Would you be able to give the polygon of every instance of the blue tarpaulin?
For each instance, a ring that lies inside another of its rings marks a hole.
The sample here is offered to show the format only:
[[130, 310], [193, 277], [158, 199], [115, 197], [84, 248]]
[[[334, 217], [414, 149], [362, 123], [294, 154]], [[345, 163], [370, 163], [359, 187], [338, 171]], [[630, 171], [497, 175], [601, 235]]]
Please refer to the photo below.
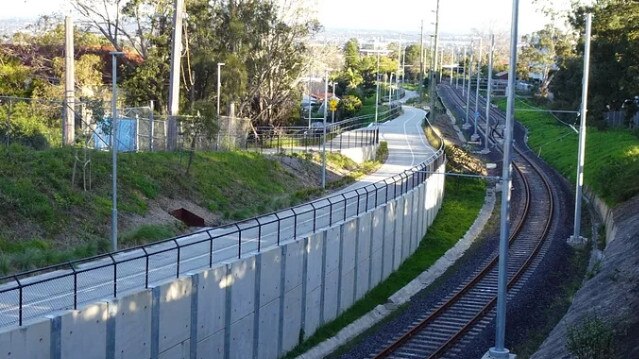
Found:
[[[117, 148], [119, 152], [127, 152], [136, 150], [136, 119], [122, 118], [118, 120], [117, 143]], [[98, 124], [93, 134], [94, 145], [96, 149], [108, 150], [110, 148], [111, 138], [110, 133], [105, 133], [104, 129], [110, 127], [111, 119], [106, 117], [102, 125]]]

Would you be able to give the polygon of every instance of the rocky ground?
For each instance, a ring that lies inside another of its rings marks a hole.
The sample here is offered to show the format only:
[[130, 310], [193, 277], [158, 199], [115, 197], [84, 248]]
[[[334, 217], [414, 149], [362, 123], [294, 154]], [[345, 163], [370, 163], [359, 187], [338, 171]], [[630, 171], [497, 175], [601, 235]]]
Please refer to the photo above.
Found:
[[609, 239], [609, 243], [603, 252], [603, 259], [592, 268], [588, 279], [576, 294], [569, 310], [532, 358], [538, 359], [547, 358], [571, 358], [571, 348], [573, 353], [579, 348], [584, 358], [639, 358], [639, 293], [639, 196], [616, 207], [613, 211], [617, 229], [615, 238]]

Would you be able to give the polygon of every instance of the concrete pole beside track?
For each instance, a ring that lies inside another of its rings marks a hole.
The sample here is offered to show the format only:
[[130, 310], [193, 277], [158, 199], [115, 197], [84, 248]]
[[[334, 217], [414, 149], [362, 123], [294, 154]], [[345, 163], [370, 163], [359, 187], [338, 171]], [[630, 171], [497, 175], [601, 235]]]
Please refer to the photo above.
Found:
[[495, 38], [493, 33], [491, 36], [491, 43], [489, 52], [488, 75], [487, 87], [486, 96], [486, 123], [485, 132], [484, 149], [483, 153], [489, 153], [490, 151], [488, 146], [490, 131], [490, 108], [492, 85], [493, 58], [494, 54]]
[[570, 241], [573, 243], [582, 243], [583, 241], [580, 235], [583, 176], [585, 157], [586, 126], [587, 104], [589, 74], [590, 46], [591, 30], [592, 14], [586, 14], [586, 31], [585, 36], [584, 59], [582, 85], [582, 97], [580, 113], [580, 121], [579, 140], [576, 185], [575, 211], [574, 218], [574, 231]]
[[507, 270], [508, 250], [508, 242], [510, 226], [510, 199], [512, 183], [512, 163], [514, 108], [514, 94], [517, 58], [518, 26], [518, 10], [519, 4], [518, 0], [513, 0], [511, 28], [510, 54], [508, 84], [509, 88], [507, 102], [506, 123], [503, 150], [501, 205], [500, 232], [498, 267], [498, 286], [496, 312], [496, 329], [495, 346], [490, 348], [484, 357], [499, 359], [511, 358], [510, 351], [505, 348], [506, 309], [508, 274]]

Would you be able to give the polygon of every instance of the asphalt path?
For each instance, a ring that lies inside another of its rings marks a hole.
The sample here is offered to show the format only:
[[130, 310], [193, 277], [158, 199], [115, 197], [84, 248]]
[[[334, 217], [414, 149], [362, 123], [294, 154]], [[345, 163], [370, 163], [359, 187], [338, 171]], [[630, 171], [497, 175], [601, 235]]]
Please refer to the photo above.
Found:
[[386, 162], [378, 171], [343, 189], [313, 202], [223, 227], [211, 228], [176, 239], [137, 249], [117, 253], [105, 258], [84, 262], [66, 270], [60, 270], [20, 280], [24, 290], [8, 290], [17, 283], [5, 283], [0, 289], [0, 313], [0, 327], [15, 326], [18, 322], [20, 301], [23, 308], [22, 316], [24, 321], [107, 299], [147, 287], [153, 286], [184, 274], [208, 268], [222, 262], [245, 257], [287, 242], [307, 236], [372, 209], [401, 194], [402, 189], [411, 189], [413, 182], [399, 174], [434, 157], [436, 152], [427, 144], [421, 125], [426, 113], [422, 110], [404, 106], [404, 114], [393, 120], [379, 124], [381, 139], [388, 143], [389, 156]]

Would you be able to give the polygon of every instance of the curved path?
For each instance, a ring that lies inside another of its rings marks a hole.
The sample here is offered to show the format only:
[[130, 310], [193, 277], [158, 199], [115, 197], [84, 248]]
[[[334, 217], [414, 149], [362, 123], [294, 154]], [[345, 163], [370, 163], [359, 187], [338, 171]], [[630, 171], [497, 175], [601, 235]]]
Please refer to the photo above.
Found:
[[[363, 189], [363, 187], [399, 174], [435, 155], [435, 151], [428, 146], [421, 126], [426, 112], [410, 107], [405, 107], [404, 114], [393, 120], [379, 125], [382, 139], [388, 142], [389, 158], [377, 172], [338, 192], [325, 197], [315, 202], [222, 227], [209, 229], [186, 236], [141, 248], [124, 251], [96, 260], [83, 262], [67, 269], [55, 271], [32, 277], [20, 279], [20, 283], [27, 286], [19, 293], [14, 282], [0, 286], [0, 328], [18, 324], [19, 314], [19, 302], [23, 303], [22, 321], [110, 298], [157, 284], [188, 273], [210, 267], [215, 263], [252, 255], [260, 250], [306, 236], [390, 200], [392, 191]], [[408, 187], [410, 181], [399, 181], [397, 185]], [[74, 293], [74, 284], [79, 289]]]

